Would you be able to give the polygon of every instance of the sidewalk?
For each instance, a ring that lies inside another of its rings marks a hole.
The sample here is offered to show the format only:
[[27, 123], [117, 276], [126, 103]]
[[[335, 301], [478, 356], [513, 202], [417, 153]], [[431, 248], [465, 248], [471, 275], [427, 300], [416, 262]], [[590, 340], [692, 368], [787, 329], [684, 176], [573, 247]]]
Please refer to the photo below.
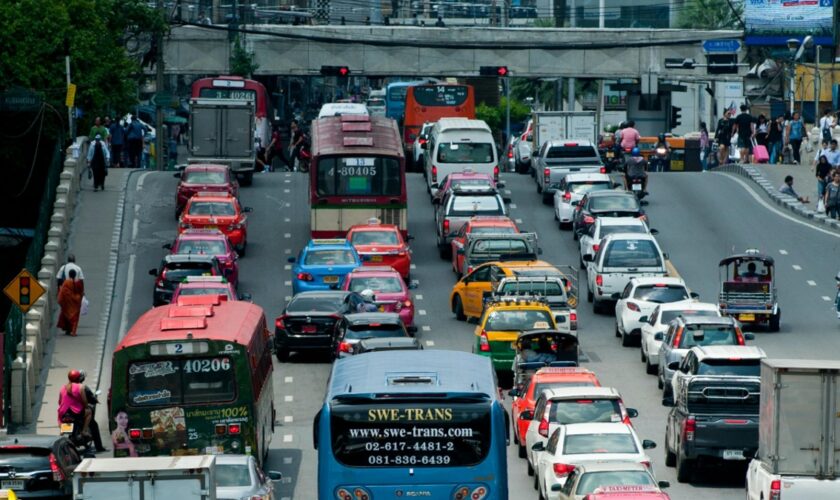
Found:
[[[29, 431], [41, 434], [54, 435], [58, 433], [57, 416], [58, 391], [67, 381], [67, 374], [70, 369], [86, 370], [87, 375], [86, 384], [95, 390], [98, 384], [107, 389], [108, 381], [98, 381], [103, 355], [103, 348], [107, 327], [117, 259], [116, 247], [111, 247], [119, 242], [125, 186], [132, 169], [109, 169], [104, 191], [93, 192], [89, 183], [83, 184], [73, 219], [67, 244], [69, 253], [75, 254], [77, 264], [83, 269], [86, 295], [90, 303], [88, 314], [81, 317], [76, 337], [65, 336], [53, 328], [47, 352], [49, 367], [44, 381], [42, 373], [34, 410], [35, 424], [29, 426]], [[96, 415], [105, 446], [109, 447], [106, 400], [107, 391], [103, 389]], [[105, 363], [111, 358], [106, 356]], [[54, 326], [57, 318], [53, 318]]]

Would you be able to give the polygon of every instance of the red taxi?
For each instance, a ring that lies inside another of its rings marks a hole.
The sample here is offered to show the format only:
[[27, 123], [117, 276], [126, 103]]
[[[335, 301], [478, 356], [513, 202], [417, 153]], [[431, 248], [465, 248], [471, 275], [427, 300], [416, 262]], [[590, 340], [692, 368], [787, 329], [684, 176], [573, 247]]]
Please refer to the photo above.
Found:
[[470, 170], [466, 170], [461, 172], [456, 172], [446, 175], [439, 184], [438, 189], [432, 198], [433, 203], [436, 198], [442, 200], [448, 190], [461, 188], [466, 189], [489, 189], [504, 188], [504, 182], [498, 182], [494, 176], [490, 174], [477, 172]]
[[[354, 247], [362, 260], [363, 266], [388, 266], [399, 272], [405, 281], [409, 281], [411, 261], [411, 252], [397, 225], [381, 224], [377, 219], [373, 219], [366, 224], [352, 226], [345, 237]], [[409, 240], [413, 237], [409, 236]]]
[[409, 331], [417, 331], [413, 321], [415, 307], [409, 289], [399, 272], [390, 267], [382, 266], [370, 266], [356, 268], [348, 274], [344, 281], [342, 289], [360, 293], [368, 288], [375, 293], [375, 302], [379, 307], [380, 312], [394, 312], [399, 314], [400, 318]]
[[176, 202], [176, 218], [180, 215], [190, 197], [199, 192], [212, 192], [218, 194], [227, 194], [237, 197], [239, 186], [234, 176], [231, 176], [228, 166], [212, 164], [193, 164], [187, 166], [182, 172], [174, 175], [180, 179], [177, 189]]
[[585, 496], [583, 500], [670, 500], [670, 496], [662, 491], [657, 487], [652, 485], [623, 485], [621, 486], [606, 486], [597, 488], [594, 492]]
[[179, 234], [189, 229], [218, 229], [227, 237], [239, 255], [244, 257], [247, 244], [247, 214], [253, 210], [249, 207], [241, 207], [237, 199], [230, 195], [222, 195], [200, 192], [189, 199], [185, 208], [179, 219]]
[[212, 295], [217, 295], [223, 300], [227, 301], [242, 300], [250, 300], [250, 294], [237, 294], [233, 284], [227, 281], [221, 276], [189, 276], [184, 281], [177, 285], [173, 294], [172, 302], [181, 305], [187, 305], [191, 301], [190, 297]]
[[451, 242], [452, 264], [453, 270], [460, 276], [469, 272], [463, 269], [464, 255], [459, 255], [458, 250], [465, 247], [467, 234], [512, 234], [519, 233], [519, 230], [514, 222], [509, 218], [505, 216], [482, 216], [478, 217], [473, 217], [463, 224], [456, 235]]
[[175, 254], [210, 255], [216, 257], [227, 281], [231, 283], [234, 288], [238, 287], [238, 257], [227, 237], [217, 229], [186, 229], [177, 236], [174, 243], [162, 246]]
[[551, 389], [560, 387], [587, 386], [599, 387], [600, 383], [596, 375], [591, 371], [585, 368], [573, 367], [546, 367], [538, 370], [531, 378], [526, 387], [514, 387], [509, 393], [513, 397], [512, 408], [512, 413], [514, 437], [514, 442], [519, 445], [518, 457], [522, 458], [526, 457], [525, 436], [532, 418], [527, 419], [520, 418], [523, 413], [529, 412], [532, 417], [537, 400], [544, 389]]

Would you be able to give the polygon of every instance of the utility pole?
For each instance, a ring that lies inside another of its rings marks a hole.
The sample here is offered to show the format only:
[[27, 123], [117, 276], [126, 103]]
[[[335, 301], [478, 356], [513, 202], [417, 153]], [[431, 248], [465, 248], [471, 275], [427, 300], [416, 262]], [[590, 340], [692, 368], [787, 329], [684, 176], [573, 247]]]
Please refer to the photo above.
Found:
[[821, 78], [820, 71], [820, 54], [821, 46], [816, 44], [815, 49], [815, 53], [814, 90], [814, 109], [815, 125], [819, 125], [819, 115], [820, 90], [820, 82]]
[[[75, 130], [74, 111], [74, 107], [68, 105], [68, 127], [69, 137], [70, 141], [75, 141]], [[69, 49], [65, 57], [66, 74], [66, 78], [67, 88], [69, 89], [72, 82], [71, 79], [70, 60]]]
[[[575, 77], [569, 77], [568, 80], [567, 105], [567, 111], [575, 111]], [[575, 0], [571, 0], [570, 17], [570, 27], [574, 28], [577, 27], [576, 9]]]
[[502, 79], [505, 87], [506, 103], [506, 130], [505, 134], [506, 144], [502, 144], [503, 151], [507, 152], [507, 144], [510, 144], [510, 137], [511, 131], [510, 120], [511, 98], [510, 78], [506, 76]]
[[[160, 31], [156, 36], [156, 96], [155, 100], [156, 112], [155, 151], [156, 170], [165, 170], [165, 163], [163, 152], [163, 147], [165, 139], [163, 136], [163, 103], [159, 102], [164, 94], [165, 80], [164, 67], [163, 35]], [[164, 16], [163, 4], [163, 0], [157, 0], [156, 5], [159, 15]]]

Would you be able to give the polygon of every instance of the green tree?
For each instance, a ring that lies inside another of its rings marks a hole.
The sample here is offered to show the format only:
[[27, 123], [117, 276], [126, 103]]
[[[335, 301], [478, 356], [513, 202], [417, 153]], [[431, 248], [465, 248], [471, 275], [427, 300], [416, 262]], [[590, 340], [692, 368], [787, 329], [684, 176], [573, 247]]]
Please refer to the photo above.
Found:
[[250, 78], [259, 66], [254, 60], [253, 54], [246, 49], [241, 41], [240, 36], [236, 36], [232, 48], [230, 64], [230, 70], [231, 74], [247, 78]]
[[743, 27], [742, 23], [744, 8], [744, 0], [687, 0], [683, 6], [678, 18], [677, 28], [714, 30], [723, 29], [739, 29]]

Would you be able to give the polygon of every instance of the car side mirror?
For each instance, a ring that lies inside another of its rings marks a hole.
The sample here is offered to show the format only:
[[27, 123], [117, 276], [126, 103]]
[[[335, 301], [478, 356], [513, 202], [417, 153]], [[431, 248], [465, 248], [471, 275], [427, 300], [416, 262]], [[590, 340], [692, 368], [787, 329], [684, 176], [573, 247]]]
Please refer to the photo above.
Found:
[[668, 369], [674, 371], [679, 370], [680, 366], [680, 362], [678, 361], [673, 361], [667, 364]]
[[544, 254], [543, 253], [543, 250], [540, 246], [537, 250], [537, 254], [540, 255]]
[[419, 286], [419, 281], [417, 280], [410, 280], [408, 287], [410, 289], [417, 289]]
[[695, 292], [691, 292], [690, 295], [691, 298], [694, 299], [698, 299], [700, 298], [700, 294]]
[[664, 339], [664, 333], [660, 332], [659, 332], [654, 335], [654, 340], [659, 341], [663, 341]]
[[441, 203], [441, 199], [436, 197], [432, 199], [432, 204], [435, 205], [440, 205]]
[[249, 293], [244, 293], [244, 292], [238, 294], [239, 300], [251, 302], [252, 300], [252, 295]]
[[653, 449], [657, 446], [656, 442], [646, 439], [642, 441], [642, 445], [643, 449]]
[[163, 249], [167, 249], [171, 250], [172, 249], [172, 245], [171, 243], [167, 243], [163, 245], [162, 246]]
[[545, 451], [545, 447], [544, 443], [540, 442], [537, 442], [531, 447], [532, 451], [536, 451], [538, 452]]
[[415, 236], [408, 234], [405, 238], [406, 241], [411, 241], [415, 239]]
[[571, 206], [577, 206], [579, 204], [579, 200], [575, 200], [571, 202]]
[[664, 489], [669, 488], [670, 486], [670, 482], [666, 480], [660, 480], [662, 481], [658, 481], [658, 484], [659, 488]]
[[755, 339], [755, 335], [752, 333], [745, 333], [744, 336], [745, 340], [753, 341]]
[[674, 406], [674, 401], [673, 396], [666, 396], [662, 398], [661, 402], [662, 406], [670, 407]]
[[669, 258], [669, 254], [667, 253], [663, 253], [663, 258], [666, 260], [670, 260]]
[[583, 261], [586, 262], [593, 262], [594, 260], [593, 256], [590, 254], [585, 254], [583, 257]]
[[287, 260], [288, 263], [294, 263], [296, 259], [295, 257], [288, 257]]
[[433, 189], [439, 189], [440, 187], [438, 182], [434, 182], [429, 186]]
[[253, 212], [253, 208], [251, 207], [244, 207], [242, 212], [249, 213]]
[[611, 299], [615, 300], [619, 300], [621, 298], [621, 294], [616, 292], [611, 295]]
[[648, 322], [648, 316], [641, 316], [638, 321], [641, 323], [645, 323]]
[[627, 408], [626, 411], [629, 418], [634, 418], [638, 417], [639, 413], [637, 409], [631, 408]]
[[497, 181], [496, 183], [496, 187], [501, 189], [505, 188], [505, 183], [502, 181]]
[[283, 476], [281, 472], [275, 471], [269, 471], [265, 474], [268, 476], [270, 480], [275, 482], [280, 481], [282, 481]]
[[534, 415], [532, 410], [527, 410], [520, 413], [519, 417], [521, 420], [525, 420], [528, 421], [533, 420]]
[[179, 178], [179, 179], [181, 178], [181, 174], [179, 171], [178, 173], [174, 173], [173, 176], [175, 178]]
[[510, 204], [512, 202], [512, 198], [510, 197], [502, 197], [503, 202], [506, 204]]
[[660, 232], [656, 229], [650, 229], [649, 232], [652, 235], [658, 235], [659, 233]]
[[155, 268], [151, 269], [148, 272], [149, 275], [154, 276], [156, 277], [158, 274], [158, 270]]

